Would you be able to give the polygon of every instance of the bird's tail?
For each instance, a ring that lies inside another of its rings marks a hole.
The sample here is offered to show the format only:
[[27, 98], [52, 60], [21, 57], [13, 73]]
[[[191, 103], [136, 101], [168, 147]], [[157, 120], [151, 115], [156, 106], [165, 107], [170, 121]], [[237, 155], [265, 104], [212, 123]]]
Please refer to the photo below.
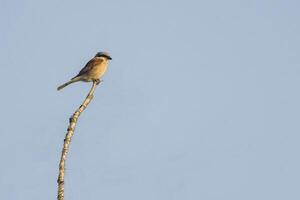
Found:
[[57, 90], [61, 90], [62, 89], [70, 84], [71, 84], [75, 82], [80, 81], [80, 79], [76, 77], [73, 78], [69, 81], [63, 84], [57, 88]]

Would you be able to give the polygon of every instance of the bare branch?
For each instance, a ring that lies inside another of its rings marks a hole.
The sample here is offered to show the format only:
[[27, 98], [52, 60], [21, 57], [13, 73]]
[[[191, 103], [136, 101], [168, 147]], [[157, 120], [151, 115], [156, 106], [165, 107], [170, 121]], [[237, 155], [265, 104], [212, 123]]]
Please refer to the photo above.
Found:
[[78, 119], [80, 115], [85, 109], [91, 101], [93, 99], [93, 95], [97, 85], [98, 83], [99, 85], [100, 81], [94, 81], [92, 86], [87, 96], [84, 101], [81, 105], [74, 113], [70, 118], [69, 120], [69, 124], [66, 135], [65, 136], [64, 142], [62, 150], [61, 155], [59, 166], [59, 173], [57, 181], [58, 185], [58, 189], [57, 198], [59, 200], [64, 200], [64, 186], [65, 168], [65, 164], [68, 151], [71, 140], [74, 134], [75, 127]]

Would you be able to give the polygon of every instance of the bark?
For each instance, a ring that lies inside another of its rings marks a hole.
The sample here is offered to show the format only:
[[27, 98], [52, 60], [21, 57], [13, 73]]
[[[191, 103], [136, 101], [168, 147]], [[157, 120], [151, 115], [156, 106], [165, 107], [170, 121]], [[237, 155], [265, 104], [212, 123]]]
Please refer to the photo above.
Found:
[[93, 95], [96, 88], [98, 82], [94, 81], [92, 86], [87, 96], [83, 102], [80, 106], [69, 119], [69, 124], [66, 135], [65, 136], [64, 142], [62, 150], [61, 155], [59, 166], [59, 173], [57, 181], [58, 185], [58, 189], [57, 198], [59, 200], [64, 200], [64, 192], [65, 172], [65, 164], [71, 140], [74, 134], [76, 124], [78, 119], [80, 115], [85, 109], [89, 104], [93, 98]]

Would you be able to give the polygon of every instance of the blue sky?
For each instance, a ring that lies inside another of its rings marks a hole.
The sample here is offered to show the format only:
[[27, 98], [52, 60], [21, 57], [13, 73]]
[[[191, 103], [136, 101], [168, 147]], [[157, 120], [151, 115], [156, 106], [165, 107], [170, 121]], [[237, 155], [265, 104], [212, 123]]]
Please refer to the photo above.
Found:
[[76, 83], [57, 93], [56, 87], [74, 76], [96, 52], [106, 50], [113, 58], [103, 82], [96, 90], [95, 97], [87, 109], [80, 117], [70, 149], [66, 167], [66, 199], [95, 199], [194, 200], [198, 199], [213, 200], [265, 200], [300, 199], [299, 146], [300, 97], [299, 92], [299, 52], [300, 48], [299, 1], [260, 0], [196, 1], [95, 1], [40, 1], [36, 0], [18, 1], [0, 0], [0, 71], [2, 75], [0, 87], [2, 91], [0, 125], [0, 192], [2, 198], [14, 200], [56, 199], [58, 162], [69, 117], [84, 99], [90, 87], [89, 83]]

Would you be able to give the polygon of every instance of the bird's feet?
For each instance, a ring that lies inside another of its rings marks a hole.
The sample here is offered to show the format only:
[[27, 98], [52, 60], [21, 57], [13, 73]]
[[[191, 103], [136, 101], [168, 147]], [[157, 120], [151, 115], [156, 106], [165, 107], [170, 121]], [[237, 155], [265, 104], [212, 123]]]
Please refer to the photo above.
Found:
[[98, 86], [101, 82], [103, 82], [103, 80], [97, 79], [95, 81]]

